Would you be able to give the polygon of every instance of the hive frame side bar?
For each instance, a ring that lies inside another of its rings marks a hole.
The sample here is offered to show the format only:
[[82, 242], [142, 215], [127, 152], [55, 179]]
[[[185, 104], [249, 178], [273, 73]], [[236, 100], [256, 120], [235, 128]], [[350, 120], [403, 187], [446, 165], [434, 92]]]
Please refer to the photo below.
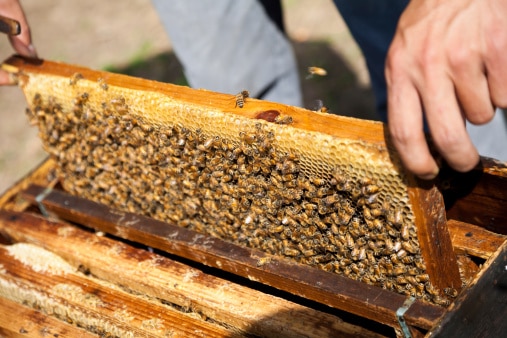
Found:
[[[114, 210], [100, 204], [64, 193], [58, 190], [52, 190], [41, 202], [47, 210], [66, 220], [117, 236], [121, 238], [139, 243], [256, 281], [296, 295], [397, 328], [398, 324], [395, 313], [405, 300], [404, 296], [340, 276], [299, 264], [272, 257], [260, 251], [236, 245], [174, 225], [139, 215]], [[406, 323], [428, 331], [444, 312], [443, 308], [420, 301], [416, 301], [405, 315]], [[22, 193], [23, 197], [37, 205], [36, 198], [44, 191], [43, 187], [32, 185]], [[259, 264], [268, 258], [267, 263]]]
[[461, 290], [462, 284], [456, 255], [453, 248], [446, 218], [444, 200], [441, 193], [436, 185], [431, 182], [424, 182], [417, 180], [409, 189], [409, 196], [414, 206], [415, 202], [418, 208], [414, 208], [416, 228], [421, 252], [424, 259], [431, 284], [436, 288], [442, 298], [446, 298], [448, 294], [456, 294]]

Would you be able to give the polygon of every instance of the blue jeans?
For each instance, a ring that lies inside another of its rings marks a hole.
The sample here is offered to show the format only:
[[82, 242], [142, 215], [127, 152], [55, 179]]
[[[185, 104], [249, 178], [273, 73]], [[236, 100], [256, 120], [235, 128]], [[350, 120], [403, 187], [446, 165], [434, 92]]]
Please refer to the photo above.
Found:
[[387, 52], [395, 31], [399, 17], [408, 4], [409, 0], [391, 0], [387, 1], [371, 0], [334, 0], [334, 2], [352, 34], [362, 51], [369, 71], [371, 84], [376, 98], [376, 108], [379, 115], [385, 122], [387, 118], [387, 95], [386, 84], [384, 74], [384, 67]]

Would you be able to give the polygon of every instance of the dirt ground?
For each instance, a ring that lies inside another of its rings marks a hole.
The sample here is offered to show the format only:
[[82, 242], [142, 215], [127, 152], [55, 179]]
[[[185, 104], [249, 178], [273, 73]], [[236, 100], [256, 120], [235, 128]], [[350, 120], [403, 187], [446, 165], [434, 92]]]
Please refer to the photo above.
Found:
[[[99, 0], [75, 1], [42, 0], [22, 0], [31, 27], [34, 43], [41, 58], [81, 65], [95, 69], [104, 69], [157, 80], [180, 84], [185, 82], [179, 62], [172, 52], [170, 40], [166, 34], [150, 1], [146, 0], [105, 1]], [[330, 0], [283, 0], [286, 29], [293, 43], [300, 69], [306, 108], [313, 108], [318, 98], [334, 113], [345, 115], [354, 115], [365, 118], [374, 118], [374, 100], [369, 85], [368, 75], [362, 55]], [[9, 187], [31, 170], [46, 157], [38, 138], [36, 128], [29, 125], [25, 115], [26, 102], [20, 89], [16, 87], [1, 87], [0, 92], [0, 193]], [[306, 79], [306, 69], [310, 66], [321, 66], [328, 71], [327, 77]], [[14, 52], [3, 36], [0, 45], [0, 55], [3, 60]]]

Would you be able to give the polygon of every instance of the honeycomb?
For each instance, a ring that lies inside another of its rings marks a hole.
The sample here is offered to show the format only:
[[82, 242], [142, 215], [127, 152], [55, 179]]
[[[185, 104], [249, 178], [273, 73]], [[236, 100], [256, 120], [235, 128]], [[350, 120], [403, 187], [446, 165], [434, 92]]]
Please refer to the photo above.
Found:
[[323, 133], [299, 129], [291, 125], [290, 120], [280, 124], [241, 116], [197, 105], [188, 106], [160, 91], [143, 91], [110, 85], [104, 80], [89, 80], [77, 73], [71, 77], [32, 73], [22, 88], [29, 101], [27, 112], [31, 121], [38, 126], [46, 150], [56, 159], [60, 181], [66, 191], [125, 211], [142, 214], [226, 240], [393, 291], [443, 305], [450, 301], [431, 285], [421, 253], [403, 172], [386, 151], [359, 140], [342, 139]]

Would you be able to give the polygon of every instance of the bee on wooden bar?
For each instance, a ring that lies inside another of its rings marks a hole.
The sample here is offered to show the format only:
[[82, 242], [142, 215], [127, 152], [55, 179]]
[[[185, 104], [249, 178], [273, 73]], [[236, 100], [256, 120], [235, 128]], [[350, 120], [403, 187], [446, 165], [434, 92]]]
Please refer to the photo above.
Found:
[[291, 116], [287, 115], [286, 115], [281, 114], [274, 118], [274, 123], [284, 125], [292, 124], [293, 123], [293, 119]]
[[249, 96], [249, 93], [246, 89], [235, 95], [236, 104], [235, 107], [243, 108], [244, 105], [246, 100]]
[[77, 72], [70, 77], [69, 82], [70, 85], [75, 85], [79, 80], [84, 78], [84, 77], [81, 73]]
[[100, 78], [97, 81], [97, 82], [101, 88], [105, 91], [109, 90], [108, 89], [108, 86], [105, 80], [106, 79]]
[[258, 259], [257, 263], [257, 267], [261, 267], [269, 263], [270, 263], [272, 258], [270, 257], [264, 257], [259, 259]]

